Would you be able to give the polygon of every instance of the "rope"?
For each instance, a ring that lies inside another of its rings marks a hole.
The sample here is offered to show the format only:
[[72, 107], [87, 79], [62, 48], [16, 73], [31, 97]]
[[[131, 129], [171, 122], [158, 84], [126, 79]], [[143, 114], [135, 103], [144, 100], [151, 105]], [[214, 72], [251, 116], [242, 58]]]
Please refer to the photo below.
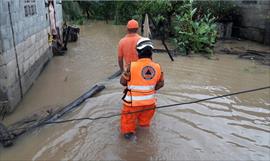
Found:
[[193, 104], [201, 102], [215, 99], [222, 98], [230, 96], [236, 95], [253, 92], [263, 90], [270, 88], [270, 86], [265, 86], [267, 87], [264, 87], [253, 89], [231, 93], [223, 95], [215, 96], [216, 97], [211, 97], [203, 99], [192, 101], [180, 103], [171, 104], [167, 105], [158, 106], [153, 108], [149, 108], [132, 112], [124, 113], [118, 113], [106, 116], [92, 117], [86, 117], [71, 119], [59, 121], [50, 122], [46, 122], [42, 125], [51, 124], [57, 124], [69, 122], [76, 121], [89, 120], [93, 121], [102, 119], [106, 119], [123, 115], [133, 114], [142, 112], [150, 110], [160, 109], [172, 107], [177, 106], [185, 105], [189, 104]]

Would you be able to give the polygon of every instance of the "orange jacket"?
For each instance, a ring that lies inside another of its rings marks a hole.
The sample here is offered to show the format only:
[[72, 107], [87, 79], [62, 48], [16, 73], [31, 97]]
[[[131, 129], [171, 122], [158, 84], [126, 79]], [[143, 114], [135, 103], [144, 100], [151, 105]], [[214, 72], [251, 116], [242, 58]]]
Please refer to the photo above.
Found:
[[135, 33], [131, 33], [133, 34], [128, 34], [123, 38], [120, 41], [118, 47], [118, 57], [123, 57], [123, 58], [125, 62], [125, 67], [126, 67], [133, 61], [137, 61], [138, 59], [137, 51], [136, 50], [136, 46], [137, 42], [141, 37], [141, 36]]
[[152, 105], [156, 103], [155, 94], [156, 93], [155, 88], [156, 84], [162, 79], [163, 81], [161, 68], [159, 64], [153, 62], [151, 59], [147, 58], [142, 58], [135, 62], [132, 62], [130, 66], [130, 80], [129, 80], [127, 85], [128, 91], [125, 97], [124, 98], [124, 104], [128, 106], [143, 106]]

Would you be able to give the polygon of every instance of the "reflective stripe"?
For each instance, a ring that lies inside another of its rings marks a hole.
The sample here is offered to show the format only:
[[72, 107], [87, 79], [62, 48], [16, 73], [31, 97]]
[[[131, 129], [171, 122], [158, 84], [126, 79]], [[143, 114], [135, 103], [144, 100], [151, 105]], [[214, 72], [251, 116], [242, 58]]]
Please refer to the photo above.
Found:
[[130, 102], [131, 101], [138, 101], [149, 100], [155, 98], [155, 96], [153, 93], [152, 95], [140, 96], [128, 96], [128, 94], [125, 98], [125, 100]]
[[129, 84], [128, 89], [133, 90], [154, 90], [155, 88], [155, 86], [154, 85], [144, 86], [143, 86], [130, 85]]

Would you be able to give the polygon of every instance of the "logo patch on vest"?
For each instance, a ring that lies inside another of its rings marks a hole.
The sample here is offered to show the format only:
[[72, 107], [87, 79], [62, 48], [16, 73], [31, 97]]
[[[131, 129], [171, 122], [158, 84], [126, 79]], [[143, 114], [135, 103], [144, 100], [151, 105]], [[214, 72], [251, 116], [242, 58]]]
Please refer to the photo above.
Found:
[[142, 73], [141, 73], [143, 78], [146, 80], [150, 80], [154, 77], [156, 72], [154, 68], [150, 66], [146, 66], [142, 69]]

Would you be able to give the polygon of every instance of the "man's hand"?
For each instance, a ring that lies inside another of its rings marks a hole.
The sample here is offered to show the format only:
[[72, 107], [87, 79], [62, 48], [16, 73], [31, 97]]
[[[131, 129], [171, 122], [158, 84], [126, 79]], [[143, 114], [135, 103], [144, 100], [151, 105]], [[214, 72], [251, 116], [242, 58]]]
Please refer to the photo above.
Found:
[[164, 86], [164, 80], [163, 71], [161, 74], [161, 78], [160, 79], [157, 83], [155, 87], [155, 90], [158, 90]]
[[164, 86], [164, 81], [160, 81], [156, 84], [155, 89], [156, 90], [158, 90]]
[[127, 86], [128, 82], [130, 79], [130, 74], [131, 76], [130, 71], [130, 66], [128, 66], [127, 70], [123, 72], [123, 73], [120, 79], [120, 84], [124, 86]]

